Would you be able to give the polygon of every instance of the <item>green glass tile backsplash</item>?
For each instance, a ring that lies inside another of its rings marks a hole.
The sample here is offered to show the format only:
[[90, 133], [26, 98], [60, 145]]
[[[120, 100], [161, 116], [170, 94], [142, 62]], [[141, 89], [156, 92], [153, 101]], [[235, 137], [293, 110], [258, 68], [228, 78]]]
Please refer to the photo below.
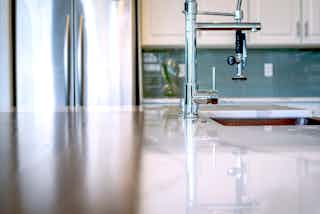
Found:
[[[320, 50], [277, 49], [257, 49], [249, 50], [249, 54], [247, 70], [248, 81], [233, 81], [232, 78], [234, 67], [226, 64], [226, 57], [233, 55], [233, 50], [213, 50], [201, 49], [198, 51], [197, 64], [198, 81], [200, 89], [211, 89], [213, 80], [212, 75], [213, 67], [215, 67], [216, 73], [215, 80], [216, 88], [219, 92], [219, 97], [320, 97]], [[184, 78], [184, 49], [169, 49], [165, 50], [143, 50], [143, 92], [145, 98], [181, 97], [182, 89]], [[264, 66], [269, 63], [273, 64], [273, 76], [265, 77]]]

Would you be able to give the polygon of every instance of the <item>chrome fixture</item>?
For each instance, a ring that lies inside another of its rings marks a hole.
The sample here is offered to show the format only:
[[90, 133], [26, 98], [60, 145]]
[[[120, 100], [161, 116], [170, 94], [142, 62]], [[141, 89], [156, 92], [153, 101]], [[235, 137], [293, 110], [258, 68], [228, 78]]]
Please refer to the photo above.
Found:
[[[207, 11], [198, 11], [198, 5], [196, 0], [185, 0], [184, 8], [185, 20], [185, 63], [186, 67], [185, 84], [183, 107], [183, 113], [185, 118], [196, 118], [198, 114], [198, 104], [218, 104], [218, 99], [217, 92], [213, 90], [199, 93], [198, 89], [196, 67], [197, 41], [197, 31], [206, 31], [210, 30], [219, 31], [223, 31], [227, 30], [236, 31], [236, 35], [235, 56], [228, 57], [228, 65], [236, 65], [236, 72], [232, 79], [235, 80], [245, 80], [244, 71], [247, 64], [246, 34], [241, 31], [250, 31], [255, 32], [261, 30], [261, 23], [249, 23], [241, 22], [243, 18], [243, 11], [241, 10], [242, 0], [237, 0], [236, 4], [236, 8], [234, 12], [225, 12], [217, 11], [213, 12]], [[197, 15], [203, 15], [226, 16], [233, 17], [235, 21], [227, 23], [213, 23], [197, 22]]]

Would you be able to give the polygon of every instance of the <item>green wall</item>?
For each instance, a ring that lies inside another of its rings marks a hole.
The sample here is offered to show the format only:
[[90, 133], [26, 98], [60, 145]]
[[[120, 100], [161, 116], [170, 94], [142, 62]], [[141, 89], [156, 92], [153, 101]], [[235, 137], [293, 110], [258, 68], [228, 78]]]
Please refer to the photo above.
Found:
[[[235, 67], [227, 65], [226, 58], [233, 54], [233, 50], [221, 49], [216, 50], [204, 49], [198, 50], [197, 65], [198, 81], [200, 85], [200, 89], [208, 89], [212, 88], [212, 67], [216, 67], [216, 88], [219, 92], [219, 97], [320, 97], [320, 50], [279, 49], [256, 49], [248, 50], [249, 54], [247, 72], [248, 81], [234, 81], [231, 79]], [[159, 49], [155, 50], [143, 50], [143, 76], [144, 98], [180, 97], [184, 80], [183, 73], [184, 55], [184, 49], [170, 49], [162, 50]], [[272, 63], [274, 72], [272, 77], [264, 77], [264, 63]]]

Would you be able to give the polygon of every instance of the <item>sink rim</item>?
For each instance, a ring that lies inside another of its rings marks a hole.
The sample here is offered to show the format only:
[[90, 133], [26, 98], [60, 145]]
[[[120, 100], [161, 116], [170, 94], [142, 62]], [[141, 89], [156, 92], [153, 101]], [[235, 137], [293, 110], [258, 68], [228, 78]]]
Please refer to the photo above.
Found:
[[219, 124], [223, 126], [230, 126], [234, 127], [247, 126], [296, 126], [315, 125], [320, 125], [320, 118], [316, 117], [310, 117], [282, 118], [222, 118], [210, 117], [212, 120]]

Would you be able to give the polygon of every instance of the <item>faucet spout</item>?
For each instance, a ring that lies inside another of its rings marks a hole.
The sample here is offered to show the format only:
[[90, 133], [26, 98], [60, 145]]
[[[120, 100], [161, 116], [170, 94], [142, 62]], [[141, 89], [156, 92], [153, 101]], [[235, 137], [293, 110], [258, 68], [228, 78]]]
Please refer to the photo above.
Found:
[[242, 2], [242, 0], [237, 0], [236, 9], [237, 10], [241, 10]]
[[232, 22], [230, 23], [197, 23], [196, 25], [196, 29], [199, 30], [203, 30], [210, 31], [208, 30], [221, 31], [234, 31], [238, 30], [247, 31], [257, 31], [261, 30], [261, 23], [254, 23], [246, 22], [248, 23], [242, 22], [240, 23], [236, 22]]
[[[196, 118], [198, 114], [198, 105], [201, 104], [210, 104], [208, 103], [217, 104], [218, 102], [218, 97], [217, 93], [200, 93], [197, 81], [196, 65], [197, 61], [196, 59], [197, 53], [197, 31], [211, 30], [218, 31], [236, 31], [236, 55], [228, 58], [228, 64], [237, 64], [236, 71], [237, 71], [233, 79], [246, 79], [243, 72], [247, 63], [247, 55], [245, 34], [241, 31], [250, 31], [255, 32], [261, 30], [261, 23], [251, 22], [241, 22], [243, 18], [243, 11], [241, 10], [242, 0], [237, 0], [236, 4], [236, 8], [234, 12], [225, 12], [217, 11], [213, 12], [207, 11], [198, 11], [198, 5], [196, 0], [185, 0], [184, 6], [185, 22], [185, 67], [186, 67], [184, 96], [183, 105], [183, 114], [185, 118]], [[229, 16], [234, 17], [235, 22], [215, 23], [197, 22], [197, 15]]]

